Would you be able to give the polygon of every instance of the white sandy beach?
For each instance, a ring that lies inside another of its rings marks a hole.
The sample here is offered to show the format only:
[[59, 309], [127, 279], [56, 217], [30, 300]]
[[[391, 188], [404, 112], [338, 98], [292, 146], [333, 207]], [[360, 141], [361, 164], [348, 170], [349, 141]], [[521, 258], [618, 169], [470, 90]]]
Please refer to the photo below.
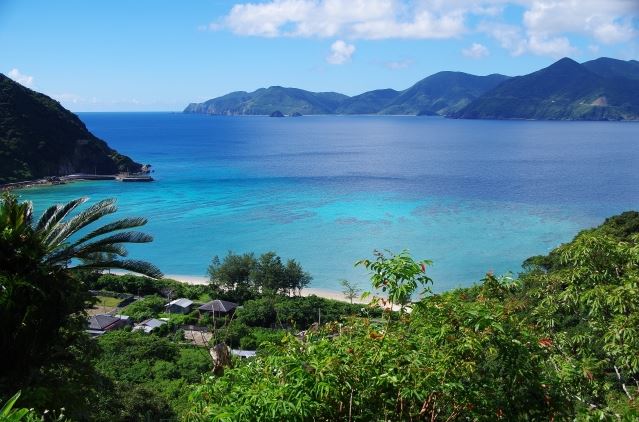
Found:
[[[302, 296], [308, 296], [315, 295], [319, 297], [342, 301], [348, 301], [341, 292], [328, 290], [329, 289], [313, 288], [311, 287], [302, 289]], [[176, 274], [165, 274], [164, 278], [172, 279], [178, 281], [189, 284], [204, 285], [209, 283], [208, 277]], [[354, 303], [363, 303], [358, 300], [354, 300]]]

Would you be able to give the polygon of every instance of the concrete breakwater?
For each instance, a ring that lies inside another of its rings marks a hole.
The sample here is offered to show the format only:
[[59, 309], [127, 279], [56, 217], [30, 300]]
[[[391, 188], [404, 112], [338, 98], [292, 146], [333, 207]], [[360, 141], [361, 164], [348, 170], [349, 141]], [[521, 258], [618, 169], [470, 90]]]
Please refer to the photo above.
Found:
[[149, 174], [117, 174], [109, 175], [87, 174], [80, 173], [78, 174], [74, 174], [62, 176], [55, 176], [4, 184], [0, 185], [0, 190], [9, 190], [26, 188], [34, 186], [47, 186], [64, 184], [68, 182], [85, 180], [90, 181], [115, 180], [125, 182], [149, 182], [154, 180]]

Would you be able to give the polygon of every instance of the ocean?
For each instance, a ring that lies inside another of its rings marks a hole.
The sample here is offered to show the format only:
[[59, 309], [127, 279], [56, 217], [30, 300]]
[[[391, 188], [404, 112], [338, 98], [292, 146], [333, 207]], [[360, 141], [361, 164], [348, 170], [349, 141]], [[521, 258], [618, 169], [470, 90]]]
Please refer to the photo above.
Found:
[[131, 258], [150, 260], [168, 274], [204, 276], [211, 258], [232, 251], [237, 253], [274, 251], [284, 259], [295, 258], [314, 277], [312, 287], [338, 291], [342, 277], [367, 288], [368, 273], [353, 265], [356, 260], [371, 257], [374, 250], [410, 251], [414, 257], [432, 259], [435, 265], [427, 271], [434, 280], [434, 292], [477, 283], [487, 271], [516, 274], [527, 257], [545, 253], [574, 236], [579, 230], [600, 224], [604, 218], [639, 206], [639, 124], [610, 122], [559, 122], [455, 120], [433, 117], [371, 116], [306, 116], [298, 118], [273, 118], [257, 116], [211, 116], [174, 113], [79, 113], [88, 128], [114, 148], [140, 162], [153, 164], [154, 183], [80, 182], [59, 186], [21, 190], [21, 198], [33, 200], [37, 212], [52, 204], [87, 195], [94, 201], [109, 197], [118, 198], [119, 216], [144, 216], [150, 220], [143, 230], [155, 236], [154, 243], [129, 247]]

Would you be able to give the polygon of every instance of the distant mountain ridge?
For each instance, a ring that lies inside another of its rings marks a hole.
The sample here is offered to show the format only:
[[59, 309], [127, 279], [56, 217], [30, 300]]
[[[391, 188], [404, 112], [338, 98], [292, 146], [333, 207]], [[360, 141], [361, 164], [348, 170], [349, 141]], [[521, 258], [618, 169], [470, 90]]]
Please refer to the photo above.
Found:
[[451, 117], [478, 119], [525, 119], [548, 120], [639, 120], [639, 63], [635, 61], [626, 61], [602, 58], [580, 64], [570, 58], [564, 58], [547, 67], [524, 76], [509, 79], [481, 96], [455, 114]]
[[289, 115], [297, 112], [303, 114], [443, 114], [452, 110], [456, 111], [509, 77], [501, 75], [477, 76], [459, 72], [439, 72], [420, 81], [404, 91], [389, 89], [374, 90], [352, 97], [333, 92], [321, 92], [317, 93], [295, 88], [288, 88], [277, 86], [262, 88], [250, 93], [242, 91], [234, 92], [200, 103], [189, 104], [183, 112], [188, 113], [199, 113], [215, 115], [268, 115], [277, 110]]
[[277, 110], [285, 114], [373, 114], [396, 115], [438, 115], [455, 118], [488, 119], [590, 120], [639, 120], [639, 62], [634, 60], [625, 61], [603, 57], [580, 64], [569, 58], [564, 58], [545, 68], [527, 75], [512, 78], [498, 74], [478, 76], [460, 72], [443, 71], [423, 79], [405, 90], [382, 89], [370, 91], [351, 97], [334, 92], [316, 93], [299, 89], [276, 86], [259, 89], [253, 92], [235, 92], [200, 103], [189, 104], [185, 109], [184, 113], [201, 113], [215, 115], [268, 115]]
[[22, 86], [0, 73], [0, 184], [34, 179], [49, 176], [58, 176], [76, 173], [114, 174], [123, 171], [137, 172], [141, 170], [142, 165], [110, 148], [105, 142], [92, 134], [77, 116], [63, 107], [56, 101], [47, 96]]

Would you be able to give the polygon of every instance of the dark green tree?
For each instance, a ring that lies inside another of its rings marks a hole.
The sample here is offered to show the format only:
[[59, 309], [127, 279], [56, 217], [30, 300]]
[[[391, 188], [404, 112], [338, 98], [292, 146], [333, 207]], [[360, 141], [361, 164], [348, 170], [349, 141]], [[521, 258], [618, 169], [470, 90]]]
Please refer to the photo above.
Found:
[[211, 263], [208, 268], [208, 273], [213, 297], [218, 298], [227, 298], [235, 301], [242, 302], [254, 298], [257, 292], [257, 288], [252, 277], [257, 266], [257, 262], [253, 253], [246, 253], [239, 255], [229, 252], [226, 257], [222, 260], [217, 256], [213, 258]]

